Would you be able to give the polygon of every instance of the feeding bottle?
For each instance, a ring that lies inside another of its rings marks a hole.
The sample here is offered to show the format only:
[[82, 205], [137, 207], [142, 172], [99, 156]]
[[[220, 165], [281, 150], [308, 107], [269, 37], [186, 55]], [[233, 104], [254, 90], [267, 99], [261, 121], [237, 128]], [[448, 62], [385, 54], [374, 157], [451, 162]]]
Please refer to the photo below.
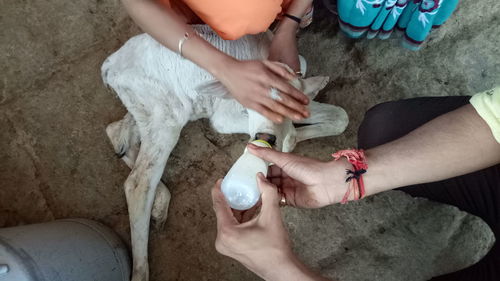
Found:
[[[266, 177], [269, 163], [258, 157], [252, 154], [245, 148], [244, 152], [231, 168], [222, 182], [221, 189], [231, 208], [238, 210], [247, 210], [254, 206], [258, 201], [260, 197], [260, 192], [257, 183], [257, 173], [262, 172]], [[263, 140], [255, 140], [250, 143], [258, 146], [271, 148], [271, 145], [267, 142]]]

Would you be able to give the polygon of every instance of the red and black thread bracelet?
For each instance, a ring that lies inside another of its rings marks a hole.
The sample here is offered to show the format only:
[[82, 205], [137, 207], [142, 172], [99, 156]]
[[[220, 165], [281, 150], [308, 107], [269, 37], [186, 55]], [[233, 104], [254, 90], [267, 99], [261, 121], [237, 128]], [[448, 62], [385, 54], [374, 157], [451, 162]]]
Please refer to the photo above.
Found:
[[349, 199], [351, 192], [353, 193], [353, 200], [359, 200], [365, 196], [365, 189], [363, 179], [363, 174], [367, 172], [368, 167], [365, 156], [363, 150], [349, 149], [351, 150], [341, 150], [333, 154], [332, 155], [335, 161], [339, 160], [340, 158], [344, 157], [353, 165], [353, 170], [347, 169], [346, 172], [346, 180], [345, 182], [349, 184], [346, 192], [340, 204], [345, 204]]

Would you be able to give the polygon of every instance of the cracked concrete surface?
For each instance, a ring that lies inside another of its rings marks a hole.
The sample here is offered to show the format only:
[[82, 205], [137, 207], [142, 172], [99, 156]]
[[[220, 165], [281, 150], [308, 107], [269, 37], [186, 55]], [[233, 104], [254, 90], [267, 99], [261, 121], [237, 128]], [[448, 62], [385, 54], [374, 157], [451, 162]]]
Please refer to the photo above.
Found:
[[[125, 164], [115, 157], [104, 131], [107, 124], [122, 117], [126, 112], [115, 95], [103, 86], [99, 72], [102, 61], [134, 34], [140, 32], [127, 16], [118, 0], [99, 0], [68, 2], [54, 0], [37, 2], [0, 0], [2, 10], [0, 36], [0, 60], [2, 67], [0, 88], [0, 227], [47, 221], [60, 218], [81, 217], [98, 220], [113, 228], [125, 241], [129, 241], [128, 215], [122, 185], [129, 172]], [[348, 112], [351, 122], [344, 135], [307, 141], [298, 145], [296, 153], [327, 160], [332, 150], [355, 146], [357, 128], [367, 108], [384, 101], [420, 96], [470, 95], [500, 84], [500, 6], [496, 0], [475, 1], [463, 0], [458, 10], [444, 26], [434, 32], [428, 45], [417, 53], [400, 48], [398, 39], [353, 41], [341, 35], [333, 19], [327, 18], [325, 11], [317, 10], [315, 23], [300, 34], [299, 47], [309, 64], [309, 74], [329, 75], [332, 81], [319, 96], [320, 101], [340, 105]], [[426, 280], [433, 273], [443, 273], [474, 262], [484, 254], [493, 241], [492, 234], [482, 221], [448, 206], [411, 198], [399, 192], [390, 192], [345, 206], [333, 206], [319, 210], [284, 209], [285, 218], [298, 253], [309, 264], [329, 276], [345, 280]], [[172, 201], [165, 229], [151, 231], [150, 247], [151, 280], [259, 280], [235, 261], [216, 254], [213, 244], [215, 231], [209, 191], [217, 178], [221, 178], [241, 152], [247, 139], [246, 135], [220, 135], [211, 130], [206, 119], [188, 124], [169, 160], [163, 179], [172, 192]], [[443, 265], [439, 251], [454, 259], [447, 258]]]

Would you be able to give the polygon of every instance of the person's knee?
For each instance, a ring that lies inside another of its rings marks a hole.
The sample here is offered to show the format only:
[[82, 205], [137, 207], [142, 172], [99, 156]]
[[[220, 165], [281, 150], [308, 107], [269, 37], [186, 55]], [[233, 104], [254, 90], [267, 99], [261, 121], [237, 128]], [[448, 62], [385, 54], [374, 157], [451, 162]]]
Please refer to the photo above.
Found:
[[385, 143], [391, 137], [391, 133], [399, 121], [397, 111], [399, 105], [399, 101], [391, 101], [375, 105], [366, 112], [364, 117], [358, 130], [358, 147], [360, 148], [367, 149]]

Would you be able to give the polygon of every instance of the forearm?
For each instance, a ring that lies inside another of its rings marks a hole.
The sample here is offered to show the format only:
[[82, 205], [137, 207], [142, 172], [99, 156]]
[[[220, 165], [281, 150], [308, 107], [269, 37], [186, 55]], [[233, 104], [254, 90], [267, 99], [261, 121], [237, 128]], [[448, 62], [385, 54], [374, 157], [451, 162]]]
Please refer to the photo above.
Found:
[[289, 6], [285, 12], [288, 14], [301, 18], [308, 10], [311, 6], [313, 2], [312, 0], [294, 0]]
[[500, 144], [496, 142], [490, 129], [486, 123], [477, 113], [471, 105], [467, 105], [443, 115], [429, 122], [401, 138], [391, 142], [365, 151], [369, 168], [364, 178], [368, 195], [398, 187], [441, 180], [473, 172], [491, 166], [500, 162]]
[[233, 59], [219, 51], [203, 39], [195, 35], [194, 31], [182, 18], [169, 8], [161, 6], [153, 0], [122, 0], [125, 7], [131, 17], [142, 30], [150, 35], [163, 45], [175, 52], [178, 52], [178, 48], [179, 40], [183, 37], [186, 32], [190, 34], [190, 38], [183, 44], [183, 56], [192, 61], [216, 76], [224, 66], [224, 63]]

